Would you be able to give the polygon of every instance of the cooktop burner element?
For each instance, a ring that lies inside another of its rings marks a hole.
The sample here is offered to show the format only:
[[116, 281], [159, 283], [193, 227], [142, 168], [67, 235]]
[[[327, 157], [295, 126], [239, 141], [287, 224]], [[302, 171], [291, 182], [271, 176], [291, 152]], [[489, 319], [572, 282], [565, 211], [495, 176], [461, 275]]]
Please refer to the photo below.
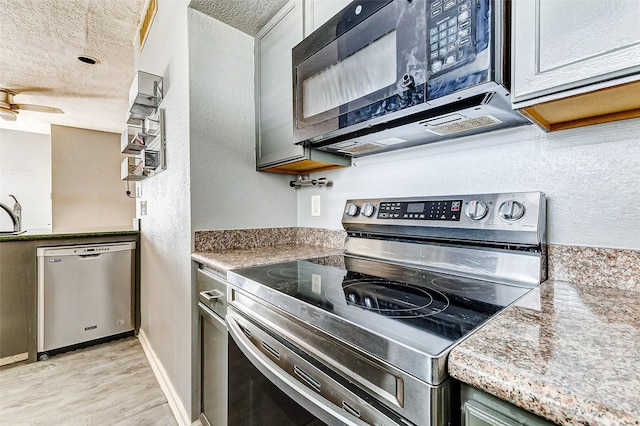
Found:
[[[410, 285], [372, 278], [359, 280], [345, 280], [342, 284], [342, 294], [347, 304], [356, 306], [398, 319], [408, 319], [424, 317], [435, 315], [447, 309], [449, 302], [447, 296], [436, 290], [431, 290]], [[332, 301], [332, 292], [341, 292], [335, 287], [331, 287], [326, 294], [328, 299]]]
[[295, 268], [291, 268], [277, 267], [275, 268], [271, 268], [267, 271], [267, 275], [271, 278], [275, 280], [288, 281], [293, 280], [291, 279], [297, 280], [301, 277], [298, 276], [298, 270]]

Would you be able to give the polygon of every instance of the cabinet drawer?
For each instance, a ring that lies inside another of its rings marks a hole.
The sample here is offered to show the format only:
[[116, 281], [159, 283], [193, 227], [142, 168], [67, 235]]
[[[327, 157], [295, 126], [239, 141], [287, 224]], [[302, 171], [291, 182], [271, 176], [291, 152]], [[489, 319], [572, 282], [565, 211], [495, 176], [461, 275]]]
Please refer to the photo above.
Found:
[[198, 300], [223, 318], [226, 316], [227, 297], [227, 281], [202, 268], [201, 268], [197, 270], [196, 277], [198, 296]]

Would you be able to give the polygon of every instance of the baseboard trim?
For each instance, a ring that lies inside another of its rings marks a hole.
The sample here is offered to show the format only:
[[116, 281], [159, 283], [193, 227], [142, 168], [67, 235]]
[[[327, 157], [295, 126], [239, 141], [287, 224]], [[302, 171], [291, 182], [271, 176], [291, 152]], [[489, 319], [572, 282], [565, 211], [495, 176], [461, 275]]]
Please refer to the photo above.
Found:
[[138, 338], [145, 354], [149, 362], [153, 372], [161, 388], [167, 399], [170, 409], [171, 409], [176, 420], [180, 426], [189, 426], [192, 424], [189, 415], [182, 402], [178, 396], [164, 368], [154, 352], [146, 335], [142, 329], [139, 330]]
[[0, 358], [0, 366], [2, 366], [23, 361], [28, 360], [28, 353], [26, 352], [24, 353]]

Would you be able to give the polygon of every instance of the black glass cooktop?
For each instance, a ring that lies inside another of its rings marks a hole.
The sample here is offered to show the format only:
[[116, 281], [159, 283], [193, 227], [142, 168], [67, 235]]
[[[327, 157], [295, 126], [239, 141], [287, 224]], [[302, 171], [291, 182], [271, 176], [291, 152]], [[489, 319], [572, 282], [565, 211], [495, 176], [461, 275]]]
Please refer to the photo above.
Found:
[[[295, 306], [290, 299], [317, 307], [343, 321], [348, 321], [361, 328], [401, 342], [409, 343], [436, 356], [501, 310], [515, 301], [531, 289], [521, 287], [473, 279], [354, 257], [338, 255], [234, 270], [230, 275], [230, 283], [242, 286], [249, 283], [273, 290], [287, 299], [288, 303], [277, 303], [278, 297], [269, 297], [269, 301], [280, 306]], [[325, 318], [321, 324], [328, 324]]]

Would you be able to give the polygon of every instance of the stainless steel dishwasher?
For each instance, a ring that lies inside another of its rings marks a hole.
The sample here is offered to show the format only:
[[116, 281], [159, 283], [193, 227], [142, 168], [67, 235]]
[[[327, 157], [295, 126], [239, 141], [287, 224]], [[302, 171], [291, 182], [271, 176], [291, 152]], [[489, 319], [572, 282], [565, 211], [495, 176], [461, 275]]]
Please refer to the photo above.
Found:
[[37, 350], [39, 359], [46, 359], [50, 355], [80, 346], [134, 334], [134, 307], [135, 242], [115, 243], [37, 248], [38, 272], [38, 293]]

